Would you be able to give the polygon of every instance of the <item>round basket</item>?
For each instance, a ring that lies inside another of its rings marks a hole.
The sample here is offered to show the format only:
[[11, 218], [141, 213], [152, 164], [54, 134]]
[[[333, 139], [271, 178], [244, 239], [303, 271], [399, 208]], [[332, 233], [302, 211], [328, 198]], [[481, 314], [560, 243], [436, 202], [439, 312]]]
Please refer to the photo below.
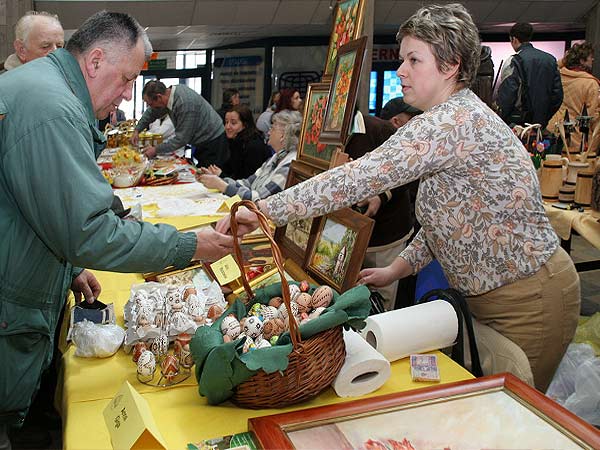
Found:
[[[279, 372], [268, 374], [261, 370], [249, 379], [237, 386], [231, 400], [240, 406], [257, 409], [268, 408], [279, 408], [313, 398], [325, 389], [329, 387], [339, 372], [345, 360], [345, 347], [341, 325], [332, 328], [303, 341], [297, 324], [291, 311], [289, 288], [284, 272], [282, 254], [272, 235], [266, 218], [251, 201], [240, 201], [231, 207], [231, 227], [233, 235], [236, 236], [238, 226], [234, 216], [239, 206], [244, 206], [258, 215], [260, 226], [269, 239], [273, 253], [273, 257], [281, 278], [282, 297], [288, 311], [289, 329], [293, 350], [290, 354], [288, 367], [283, 373]], [[237, 240], [234, 246], [235, 260], [244, 274], [241, 249]], [[241, 277], [247, 296], [247, 303], [255, 296], [246, 278]]]

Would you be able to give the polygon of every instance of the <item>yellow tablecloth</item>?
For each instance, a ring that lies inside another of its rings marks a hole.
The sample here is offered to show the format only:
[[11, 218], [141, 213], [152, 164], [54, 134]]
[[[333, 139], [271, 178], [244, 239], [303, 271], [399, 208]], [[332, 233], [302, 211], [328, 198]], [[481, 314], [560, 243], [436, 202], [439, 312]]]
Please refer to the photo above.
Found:
[[[247, 419], [256, 416], [341, 402], [350, 400], [337, 397], [331, 388], [312, 401], [281, 410], [253, 410], [241, 409], [230, 403], [219, 406], [209, 406], [204, 398], [200, 397], [194, 375], [180, 385], [165, 389], [151, 387], [138, 382], [136, 376], [136, 367], [130, 356], [121, 349], [116, 355], [105, 359], [88, 359], [74, 356], [74, 347], [64, 345], [63, 374], [64, 384], [59, 399], [63, 422], [63, 443], [65, 449], [104, 449], [111, 448], [110, 438], [102, 414], [104, 408], [126, 380], [147, 400], [160, 431], [165, 439], [169, 449], [185, 448], [187, 443], [247, 430]], [[123, 325], [123, 306], [128, 301], [131, 284], [143, 282], [141, 275], [94, 272], [102, 286], [102, 301], [115, 304], [118, 323]], [[431, 384], [411, 382], [409, 361], [405, 359], [392, 364], [392, 376], [382, 388], [366, 397], [424, 387]], [[443, 383], [473, 378], [471, 374], [438, 351], [439, 367]], [[184, 218], [177, 218], [173, 223], [180, 228]]]
[[559, 237], [564, 240], [568, 240], [571, 236], [571, 230], [575, 230], [578, 233], [592, 245], [600, 250], [600, 222], [597, 221], [600, 219], [600, 213], [592, 210], [585, 210], [581, 212], [573, 210], [564, 210], [552, 207], [552, 203], [545, 203], [544, 207], [547, 215], [549, 217], [551, 224]]

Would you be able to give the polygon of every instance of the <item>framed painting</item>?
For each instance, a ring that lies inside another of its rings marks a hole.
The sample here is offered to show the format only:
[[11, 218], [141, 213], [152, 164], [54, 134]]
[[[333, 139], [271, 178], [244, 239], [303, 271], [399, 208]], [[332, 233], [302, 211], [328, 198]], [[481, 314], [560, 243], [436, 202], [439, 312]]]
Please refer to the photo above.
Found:
[[320, 283], [329, 285], [341, 293], [354, 286], [364, 258], [374, 224], [373, 220], [349, 208], [346, 208], [327, 215], [321, 219], [310, 247], [305, 265], [308, 273]]
[[[309, 218], [290, 222], [284, 226], [276, 228], [275, 233], [275, 239], [281, 250], [284, 257], [292, 259], [297, 265], [303, 268], [305, 263], [307, 252], [309, 245], [318, 225], [320, 218]], [[317, 174], [320, 170], [294, 159], [291, 164], [286, 184], [286, 188], [293, 186]]]
[[323, 170], [330, 168], [332, 160], [336, 153], [337, 148], [335, 145], [319, 143], [319, 138], [329, 96], [329, 84], [323, 83], [313, 83], [308, 85], [308, 90], [306, 95], [302, 127], [298, 147], [297, 160], [300, 160]]
[[331, 99], [327, 104], [319, 142], [325, 144], [344, 145], [354, 116], [354, 110], [363, 59], [366, 47], [367, 37], [362, 37], [347, 44], [340, 48], [331, 85], [329, 98]]
[[364, 0], [341, 0], [337, 2], [335, 10], [325, 66], [322, 80], [326, 82], [330, 81], [334, 71], [339, 49], [344, 45], [353, 40], [357, 39], [362, 33], [363, 22], [365, 2]]
[[500, 449], [533, 448], [600, 449], [600, 431], [587, 423], [511, 374], [501, 374], [448, 384], [269, 416], [249, 419], [249, 429], [254, 432], [261, 448], [296, 449], [365, 448], [394, 448], [410, 450], [425, 448], [493, 448]]

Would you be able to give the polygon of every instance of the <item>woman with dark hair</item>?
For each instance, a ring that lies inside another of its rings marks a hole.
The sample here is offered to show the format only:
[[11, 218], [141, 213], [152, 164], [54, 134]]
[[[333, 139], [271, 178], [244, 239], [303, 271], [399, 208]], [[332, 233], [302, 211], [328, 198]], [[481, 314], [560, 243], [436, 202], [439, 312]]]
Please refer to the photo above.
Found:
[[247, 107], [242, 105], [234, 106], [225, 115], [225, 130], [228, 140], [230, 152], [230, 158], [220, 169], [218, 166], [212, 165], [207, 168], [201, 168], [202, 173], [211, 174], [235, 179], [246, 178], [255, 172], [262, 164], [267, 159], [271, 156], [271, 152], [265, 143], [263, 135], [256, 127], [251, 110]]
[[[600, 86], [600, 81], [591, 74], [594, 57], [594, 50], [590, 43], [585, 42], [581, 44], [574, 44], [566, 53], [561, 62], [560, 74], [564, 95], [561, 107], [551, 119], [548, 126], [548, 131], [558, 134], [556, 125], [564, 119], [567, 110], [571, 121], [581, 115], [585, 105], [588, 115], [597, 120], [600, 109], [598, 94]], [[577, 128], [571, 135], [571, 150], [578, 150], [582, 139], [581, 133]]]
[[284, 89], [280, 90], [280, 96], [276, 104], [275, 113], [285, 110], [297, 111], [301, 111], [302, 99], [298, 90], [289, 88]]

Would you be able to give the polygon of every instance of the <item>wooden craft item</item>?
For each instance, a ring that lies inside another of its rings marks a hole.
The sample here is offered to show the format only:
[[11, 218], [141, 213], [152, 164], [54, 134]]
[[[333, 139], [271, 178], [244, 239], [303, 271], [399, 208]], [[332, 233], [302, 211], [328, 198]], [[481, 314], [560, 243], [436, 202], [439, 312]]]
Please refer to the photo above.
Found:
[[590, 207], [591, 203], [592, 191], [592, 179], [594, 174], [592, 170], [586, 169], [587, 170], [582, 170], [577, 173], [577, 179], [576, 186], [575, 195], [574, 199], [576, 204], [585, 207]]

